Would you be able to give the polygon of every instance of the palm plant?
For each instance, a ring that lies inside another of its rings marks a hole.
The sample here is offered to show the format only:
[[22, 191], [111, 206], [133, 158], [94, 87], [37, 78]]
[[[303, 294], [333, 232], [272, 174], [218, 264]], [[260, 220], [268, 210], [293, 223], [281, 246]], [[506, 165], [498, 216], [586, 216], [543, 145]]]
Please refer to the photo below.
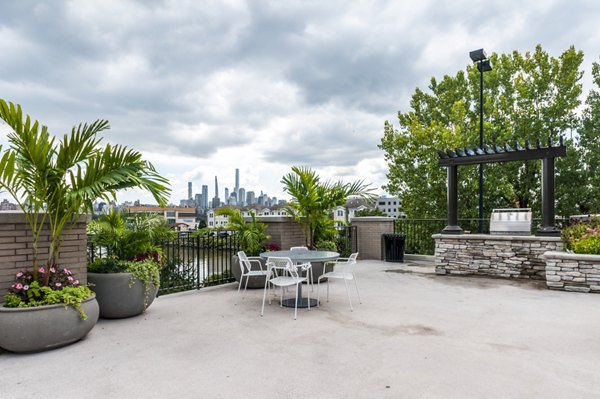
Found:
[[228, 228], [235, 231], [239, 238], [241, 247], [247, 255], [254, 256], [258, 255], [264, 250], [266, 241], [272, 237], [268, 235], [265, 232], [267, 226], [256, 219], [254, 212], [250, 211], [250, 219], [247, 223], [239, 209], [225, 207], [218, 209], [215, 213], [218, 215], [224, 215], [228, 216]]
[[162, 215], [146, 214], [128, 214], [113, 210], [88, 224], [88, 232], [90, 236], [90, 240], [97, 248], [105, 250], [110, 258], [125, 261], [143, 260], [154, 255], [159, 259], [163, 254], [162, 247], [158, 244], [162, 241], [174, 239], [177, 233], [166, 225], [166, 220]]
[[321, 182], [320, 177], [311, 168], [294, 166], [291, 173], [284, 176], [281, 181], [284, 186], [284, 191], [292, 197], [286, 208], [287, 212], [293, 216], [302, 226], [305, 234], [306, 245], [311, 248], [315, 248], [315, 243], [320, 239], [325, 238], [330, 235], [333, 228], [330, 218], [331, 211], [336, 207], [344, 204], [349, 196], [357, 196], [373, 202], [375, 197], [368, 185], [363, 180], [347, 183], [341, 181], [335, 182]]
[[[35, 281], [39, 280], [38, 270], [43, 270], [42, 285], [48, 285], [49, 271], [57, 263], [65, 233], [71, 230], [81, 214], [92, 211], [93, 203], [96, 199], [114, 200], [118, 190], [136, 187], [148, 190], [159, 204], [165, 205], [170, 191], [167, 180], [159, 175], [152, 165], [143, 159], [140, 153], [123, 146], [107, 144], [101, 148], [97, 134], [109, 128], [108, 121], [98, 120], [90, 124], [80, 124], [72, 129], [71, 133], [58, 140], [50, 135], [46, 126], [40, 126], [39, 122], [23, 116], [21, 106], [0, 99], [0, 118], [13, 130], [8, 136], [9, 146], [0, 159], [0, 189], [7, 191], [22, 208], [33, 235], [33, 248], [34, 252], [33, 269]], [[41, 233], [45, 228], [49, 229], [50, 243], [47, 262], [38, 268], [38, 245]]]

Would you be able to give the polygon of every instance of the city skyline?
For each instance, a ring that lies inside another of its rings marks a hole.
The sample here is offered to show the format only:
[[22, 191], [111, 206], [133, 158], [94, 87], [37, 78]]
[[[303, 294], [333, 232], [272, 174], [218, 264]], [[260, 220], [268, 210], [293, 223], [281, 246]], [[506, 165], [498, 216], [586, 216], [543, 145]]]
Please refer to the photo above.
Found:
[[[388, 167], [378, 147], [386, 120], [397, 126], [397, 111], [410, 112], [410, 100], [417, 87], [427, 93], [432, 76], [439, 80], [471, 65], [469, 51], [483, 47], [489, 54], [534, 51], [537, 44], [556, 58], [571, 45], [584, 52], [582, 102], [592, 86], [591, 64], [600, 57], [599, 2], [562, 0], [535, 2], [508, 0], [441, 2], [426, 0], [419, 2], [386, 1], [366, 2], [243, 1], [217, 2], [94, 0], [82, 2], [33, 0], [0, 2], [0, 81], [1, 98], [22, 105], [24, 112], [48, 127], [51, 134], [61, 136], [80, 123], [108, 119], [112, 128], [103, 134], [104, 142], [123, 144], [141, 152], [172, 185], [172, 204], [189, 195], [187, 183], [212, 185], [213, 176], [238, 167], [246, 188], [260, 188], [274, 197], [285, 198], [280, 179], [295, 166], [312, 167], [324, 180], [365, 181], [381, 193]], [[139, 189], [118, 193], [118, 200], [153, 202], [151, 195]], [[0, 145], [6, 146], [7, 126], [0, 124]], [[229, 173], [221, 186], [235, 189]]]

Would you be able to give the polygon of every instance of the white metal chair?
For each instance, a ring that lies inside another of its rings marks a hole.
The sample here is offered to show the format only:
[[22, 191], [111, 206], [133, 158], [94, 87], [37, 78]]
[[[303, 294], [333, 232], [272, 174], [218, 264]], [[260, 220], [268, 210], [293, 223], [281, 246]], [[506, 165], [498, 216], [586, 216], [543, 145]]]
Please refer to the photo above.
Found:
[[[266, 297], [271, 285], [278, 287], [281, 287], [280, 306], [283, 306], [283, 288], [285, 287], [296, 286], [295, 295], [295, 306], [294, 319], [297, 319], [298, 295], [299, 285], [307, 279], [299, 276], [298, 269], [305, 270], [309, 269], [311, 267], [310, 263], [299, 265], [294, 265], [289, 257], [268, 257], [266, 265], [268, 274], [265, 283], [261, 313], [261, 317], [263, 316]], [[309, 301], [308, 306], [310, 311], [310, 294], [308, 294]], [[271, 302], [271, 297], [269, 297], [269, 305]]]
[[[295, 247], [290, 247], [290, 251], [309, 251], [309, 248], [305, 246], [293, 246]], [[311, 290], [314, 291], [314, 281], [312, 267], [308, 270], [310, 270], [310, 279], [307, 279], [307, 283], [310, 283], [311, 285]], [[297, 264], [303, 263], [301, 262], [297, 262]]]
[[[259, 261], [259, 257], [248, 257], [244, 251], [239, 251], [237, 254], [239, 261], [241, 271], [241, 275], [238, 288], [238, 296], [239, 298], [240, 289], [245, 277], [246, 279], [244, 286], [244, 296], [245, 294], [250, 277], [259, 276], [264, 276], [266, 281], [268, 273], [267, 270], [263, 269], [263, 264]], [[258, 264], [259, 268], [252, 270], [252, 263]], [[237, 303], [237, 298], [236, 299], [236, 305]], [[242, 300], [244, 297], [242, 295]]]
[[334, 264], [334, 268], [333, 271], [325, 273], [318, 278], [317, 298], [318, 302], [320, 298], [320, 287], [321, 279], [327, 278], [327, 301], [329, 301], [329, 281], [332, 279], [340, 279], [344, 281], [350, 305], [351, 312], [353, 308], [348, 285], [348, 281], [354, 281], [359, 303], [361, 303], [356, 277], [354, 273], [354, 268], [357, 262], [358, 253], [353, 253], [347, 258], [340, 258], [333, 262], [327, 262], [327, 264]]

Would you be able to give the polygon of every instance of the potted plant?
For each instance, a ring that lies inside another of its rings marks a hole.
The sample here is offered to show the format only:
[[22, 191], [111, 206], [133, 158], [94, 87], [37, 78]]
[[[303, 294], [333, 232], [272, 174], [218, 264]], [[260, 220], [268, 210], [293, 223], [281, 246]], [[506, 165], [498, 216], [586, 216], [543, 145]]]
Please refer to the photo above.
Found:
[[98, 305], [92, 292], [84, 284], [79, 284], [69, 269], [59, 267], [61, 247], [66, 236], [86, 212], [92, 211], [93, 202], [98, 199], [113, 200], [117, 190], [134, 187], [147, 188], [160, 203], [164, 203], [169, 192], [168, 182], [157, 173], [151, 164], [141, 159], [141, 154], [122, 146], [107, 144], [101, 148], [98, 133], [109, 128], [108, 121], [99, 120], [91, 124], [81, 124], [60, 139], [51, 136], [46, 126], [42, 126], [28, 116], [24, 117], [20, 106], [0, 99], [0, 118], [13, 130], [8, 136], [9, 148], [2, 152], [0, 159], [0, 190], [8, 192], [20, 206], [31, 231], [33, 256], [31, 270], [18, 273], [16, 282], [0, 307], [0, 347], [13, 352], [32, 352], [63, 346], [83, 338], [94, 326], [98, 317]]
[[[267, 250], [266, 242], [272, 237], [265, 232], [267, 226], [259, 221], [253, 211], [249, 211], [250, 217], [247, 222], [239, 209], [228, 207], [218, 209], [215, 213], [218, 215], [224, 215], [228, 216], [228, 229], [232, 230], [239, 241], [240, 249], [245, 252], [247, 256], [253, 257], [261, 262], [263, 269], [267, 260], [258, 257], [259, 254]], [[264, 288], [264, 277], [260, 276], [254, 276], [249, 278], [247, 288]], [[237, 255], [233, 255], [232, 260], [232, 272], [237, 282], [239, 282], [241, 277], [241, 269]], [[253, 268], [259, 266], [253, 262]]]
[[157, 294], [160, 282], [160, 273], [164, 258], [161, 247], [157, 245], [159, 241], [171, 239], [177, 234], [167, 226], [165, 217], [157, 215], [126, 215], [117, 211], [113, 211], [88, 224], [89, 237], [100, 257], [88, 265], [88, 279], [96, 296], [100, 309], [100, 318], [125, 318], [141, 314], [150, 306]]

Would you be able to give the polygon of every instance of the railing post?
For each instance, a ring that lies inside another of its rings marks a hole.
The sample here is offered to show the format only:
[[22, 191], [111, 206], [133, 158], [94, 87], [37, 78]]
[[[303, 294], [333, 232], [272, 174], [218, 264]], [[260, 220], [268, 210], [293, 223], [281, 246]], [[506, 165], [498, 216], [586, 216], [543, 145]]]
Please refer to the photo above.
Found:
[[554, 194], [555, 196], [554, 177], [554, 158], [542, 158], [542, 222], [541, 226], [537, 231], [537, 235], [544, 236], [560, 236], [560, 230], [554, 226], [555, 212], [555, 201]]
[[447, 204], [448, 224], [442, 231], [443, 234], [462, 234], [463, 230], [458, 225], [458, 195], [457, 186], [458, 184], [457, 165], [451, 165], [447, 167]]

